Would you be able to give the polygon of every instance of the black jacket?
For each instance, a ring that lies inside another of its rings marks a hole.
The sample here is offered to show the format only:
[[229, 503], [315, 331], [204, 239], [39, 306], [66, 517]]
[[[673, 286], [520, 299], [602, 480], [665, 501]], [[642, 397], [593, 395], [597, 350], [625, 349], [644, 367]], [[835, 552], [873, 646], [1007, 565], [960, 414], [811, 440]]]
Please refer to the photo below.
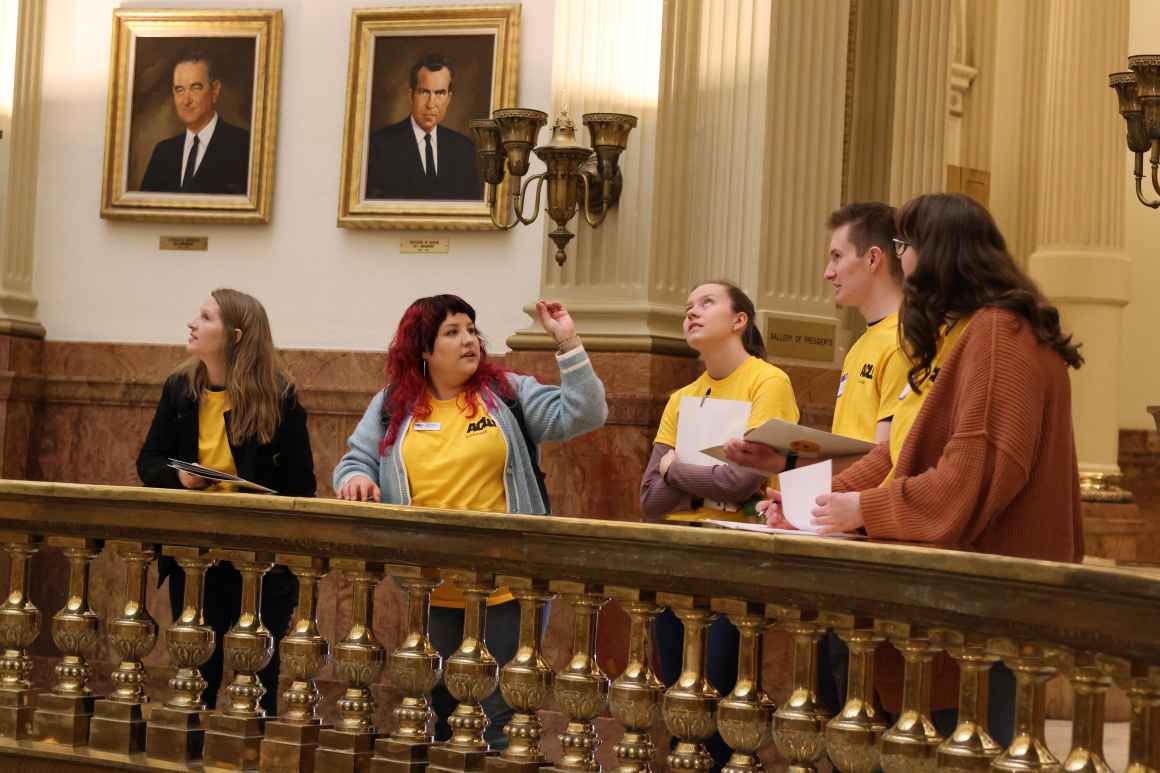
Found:
[[433, 182], [426, 177], [413, 130], [410, 115], [402, 121], [376, 131], [370, 136], [366, 199], [459, 199], [482, 200], [482, 185], [475, 171], [475, 145], [469, 138], [441, 125], [436, 127], [436, 139], [438, 148], [437, 177]]
[[[262, 444], [251, 438], [236, 446], [231, 438], [231, 449], [239, 477], [273, 489], [282, 495], [307, 497], [314, 496], [316, 487], [311, 446], [306, 424], [306, 413], [292, 388], [283, 399], [280, 422], [270, 443]], [[198, 462], [198, 402], [189, 397], [184, 376], [174, 375], [167, 380], [151, 426], [137, 459], [138, 474], [144, 486], [164, 488], [183, 488], [176, 471], [168, 466], [169, 457], [191, 462]]]
[[[306, 422], [307, 414], [291, 388], [283, 399], [279, 424], [270, 443], [260, 444], [252, 437], [238, 446], [231, 440], [231, 449], [238, 476], [273, 489], [281, 495], [307, 497], [314, 496], [316, 489], [312, 452]], [[168, 458], [198, 462], [199, 421], [198, 402], [189, 397], [185, 377], [175, 374], [167, 379], [153, 421], [137, 459], [138, 476], [146, 487], [183, 488], [176, 470], [168, 466]], [[159, 587], [176, 566], [173, 561], [162, 558], [159, 562]], [[228, 411], [224, 416], [228, 427]]]
[[151, 192], [247, 195], [250, 148], [250, 132], [227, 123], [219, 115], [216, 127], [190, 185], [183, 192], [181, 187], [182, 161], [186, 131], [156, 144], [141, 183], [140, 191]]

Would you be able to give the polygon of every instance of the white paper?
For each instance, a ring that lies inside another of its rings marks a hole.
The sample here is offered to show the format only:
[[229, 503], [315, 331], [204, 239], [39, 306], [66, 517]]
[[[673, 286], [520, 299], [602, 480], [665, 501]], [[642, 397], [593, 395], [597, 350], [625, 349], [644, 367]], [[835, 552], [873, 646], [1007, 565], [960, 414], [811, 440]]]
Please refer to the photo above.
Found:
[[[748, 522], [739, 522], [709, 519], [699, 522], [703, 526], [709, 526], [733, 530], [738, 530], [768, 534], [795, 536], [820, 536], [810, 532], [805, 532], [795, 529], [786, 529], [770, 527], [763, 524]], [[867, 539], [863, 534], [831, 534], [825, 538], [852, 539]]]
[[717, 465], [719, 461], [701, 452], [704, 448], [720, 445], [732, 438], [739, 438], [744, 435], [752, 407], [751, 402], [698, 397], [682, 397], [679, 406], [676, 453], [678, 461], [703, 466]]
[[832, 460], [827, 460], [778, 474], [779, 486], [782, 497], [782, 512], [786, 519], [795, 527], [804, 532], [815, 533], [816, 529], [812, 524], [812, 509], [816, 507], [816, 497], [832, 492]]

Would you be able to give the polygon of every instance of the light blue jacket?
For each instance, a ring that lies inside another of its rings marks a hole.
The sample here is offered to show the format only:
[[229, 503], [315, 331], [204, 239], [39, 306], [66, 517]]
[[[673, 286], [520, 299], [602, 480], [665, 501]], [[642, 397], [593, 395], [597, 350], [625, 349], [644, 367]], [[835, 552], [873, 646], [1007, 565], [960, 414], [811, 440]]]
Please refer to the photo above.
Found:
[[[524, 416], [525, 424], [534, 443], [564, 441], [601, 427], [608, 416], [604, 386], [593, 369], [587, 354], [581, 347], [557, 356], [561, 380], [561, 386], [543, 385], [530, 376], [508, 374]], [[380, 486], [382, 503], [410, 505], [411, 497], [401, 443], [413, 418], [406, 416], [395, 443], [380, 457], [378, 448], [386, 432], [382, 422], [382, 406], [385, 390], [381, 390], [371, 401], [348, 443], [349, 450], [334, 469], [333, 482], [335, 492], [352, 476], [361, 473]], [[530, 453], [514, 414], [498, 396], [493, 394], [488, 411], [504, 435], [507, 447], [504, 481], [508, 513], [545, 514], [549, 511], [537, 484]]]

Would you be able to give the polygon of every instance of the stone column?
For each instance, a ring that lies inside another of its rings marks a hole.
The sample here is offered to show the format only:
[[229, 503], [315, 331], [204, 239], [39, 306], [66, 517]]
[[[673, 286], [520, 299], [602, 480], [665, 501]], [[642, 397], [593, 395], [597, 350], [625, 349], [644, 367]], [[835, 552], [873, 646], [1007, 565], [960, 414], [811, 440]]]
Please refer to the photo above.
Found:
[[[736, 281], [754, 297], [763, 329], [767, 318], [821, 323], [832, 341], [838, 323], [831, 296], [821, 277], [826, 241], [824, 219], [841, 201], [848, 2], [802, 3], [789, 0], [739, 0], [725, 4], [703, 0], [650, 0], [623, 5], [607, 0], [563, 0], [556, 5], [554, 111], [566, 105], [574, 119], [584, 111], [618, 110], [641, 117], [622, 159], [626, 184], [618, 209], [595, 231], [580, 223], [567, 264], [557, 268], [546, 238], [540, 294], [566, 302], [610, 395], [608, 427], [563, 449], [547, 448], [544, 459], [555, 512], [573, 514], [588, 511], [636, 519], [639, 482], [666, 395], [698, 375], [681, 331], [684, 301], [692, 284], [721, 277]], [[555, 378], [554, 362], [527, 350], [550, 348], [551, 342], [533, 325], [509, 339], [511, 366], [547, 379]], [[815, 401], [832, 407], [833, 387], [826, 385]], [[822, 364], [833, 368], [841, 357], [831, 344]], [[812, 396], [799, 390], [799, 402], [810, 403]], [[814, 383], [812, 371], [798, 383]]]
[[33, 477], [31, 440], [38, 422], [43, 381], [43, 348], [44, 328], [36, 318], [37, 301], [32, 293], [33, 256], [38, 158], [45, 6], [44, 0], [18, 0], [16, 11], [16, 24], [11, 114], [0, 144], [0, 169], [7, 169], [6, 179], [0, 177], [0, 396], [0, 475], [7, 478]]
[[18, 7], [12, 112], [9, 137], [5, 137], [8, 175], [3, 192], [3, 211], [0, 215], [0, 334], [44, 338], [44, 328], [36, 319], [37, 302], [32, 293], [33, 249], [38, 158], [45, 5], [44, 0], [19, 0]]
[[1127, 501], [1130, 496], [1118, 488], [1119, 468], [1117, 463], [1122, 310], [1130, 298], [1130, 261], [1124, 250], [1124, 203], [1123, 166], [1122, 127], [1113, 91], [1086, 85], [1091, 73], [1106, 73], [1124, 69], [1128, 31], [1128, 0], [1116, 0], [1094, 5], [1083, 0], [1057, 0], [1048, 14], [1040, 177], [1040, 207], [1036, 230], [1036, 244], [1028, 268], [1050, 300], [1060, 308], [1063, 326], [1082, 343], [1086, 366], [1071, 374], [1073, 417], [1084, 497], [1090, 501]]

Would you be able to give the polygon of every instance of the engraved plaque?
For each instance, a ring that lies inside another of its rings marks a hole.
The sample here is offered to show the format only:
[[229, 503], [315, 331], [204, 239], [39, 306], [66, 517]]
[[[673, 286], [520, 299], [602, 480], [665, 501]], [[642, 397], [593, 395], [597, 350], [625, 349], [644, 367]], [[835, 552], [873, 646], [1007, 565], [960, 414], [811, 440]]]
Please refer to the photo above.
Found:
[[807, 360], [821, 362], [833, 362], [836, 348], [836, 324], [832, 323], [805, 321], [771, 316], [767, 318], [765, 336], [768, 353], [772, 356]]
[[208, 236], [173, 236], [175, 235], [166, 236], [162, 235], [160, 239], [159, 249], [164, 250], [205, 251], [208, 249]]
[[410, 253], [428, 254], [435, 253], [449, 253], [450, 241], [446, 236], [442, 238], [425, 238], [403, 239], [401, 242], [400, 252], [405, 254]]

